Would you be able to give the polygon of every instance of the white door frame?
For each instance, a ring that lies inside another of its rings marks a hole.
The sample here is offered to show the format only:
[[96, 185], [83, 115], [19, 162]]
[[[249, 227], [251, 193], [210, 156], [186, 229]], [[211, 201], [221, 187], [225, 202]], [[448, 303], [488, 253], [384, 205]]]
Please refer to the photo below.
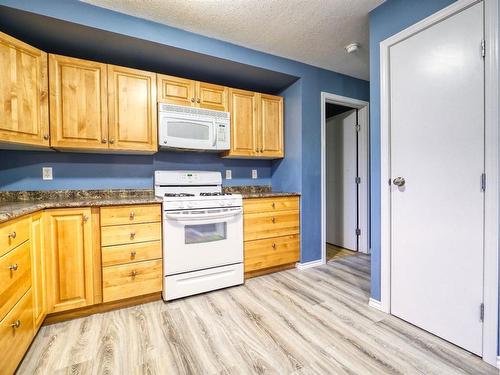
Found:
[[[499, 81], [498, 8], [498, 0], [484, 0], [486, 54], [485, 63], [485, 170], [487, 178], [487, 187], [485, 193], [484, 265], [484, 302], [485, 308], [483, 328], [483, 360], [491, 365], [497, 366], [498, 304], [499, 258], [499, 178], [499, 111], [498, 107], [499, 99]], [[479, 0], [459, 0], [449, 6], [380, 43], [380, 55], [381, 67], [380, 73], [381, 95], [381, 236], [381, 300], [379, 305], [376, 300], [370, 304], [390, 314], [391, 308], [391, 279], [390, 266], [391, 262], [390, 201], [390, 191], [388, 183], [390, 177], [390, 97], [389, 50], [391, 46], [479, 2]], [[478, 40], [478, 54], [480, 52]]]
[[[359, 187], [359, 225], [361, 232], [359, 240], [359, 251], [365, 253], [370, 253], [369, 241], [370, 237], [369, 218], [369, 121], [369, 102], [337, 95], [325, 92], [321, 92], [321, 264], [326, 264], [326, 103], [336, 104], [353, 108], [358, 109], [358, 120], [360, 127], [358, 142], [358, 155], [359, 177], [362, 179]], [[353, 180], [353, 187], [355, 182]]]

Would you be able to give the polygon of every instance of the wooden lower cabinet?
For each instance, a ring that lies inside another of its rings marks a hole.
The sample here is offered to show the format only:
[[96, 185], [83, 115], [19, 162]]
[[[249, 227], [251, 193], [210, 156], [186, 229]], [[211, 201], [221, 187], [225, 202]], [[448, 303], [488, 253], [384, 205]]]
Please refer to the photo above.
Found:
[[31, 257], [32, 285], [33, 307], [33, 316], [35, 332], [40, 327], [44, 320], [47, 312], [46, 297], [46, 286], [45, 253], [43, 237], [44, 236], [43, 229], [42, 213], [37, 213], [32, 215], [31, 228]]
[[244, 263], [245, 277], [247, 278], [287, 268], [292, 268], [299, 259], [300, 251], [300, 225], [299, 196], [285, 197], [257, 198], [244, 199]]
[[92, 218], [90, 208], [70, 208], [49, 210], [45, 212], [46, 233], [45, 237], [46, 241], [47, 274], [48, 294], [48, 312], [58, 312], [91, 305], [94, 303], [94, 270], [93, 247]]
[[1, 350], [0, 357], [0, 373], [7, 375], [13, 374], [22, 359], [32, 340], [34, 335], [33, 316], [33, 306], [31, 289], [29, 289], [6, 316], [0, 322], [0, 346]]

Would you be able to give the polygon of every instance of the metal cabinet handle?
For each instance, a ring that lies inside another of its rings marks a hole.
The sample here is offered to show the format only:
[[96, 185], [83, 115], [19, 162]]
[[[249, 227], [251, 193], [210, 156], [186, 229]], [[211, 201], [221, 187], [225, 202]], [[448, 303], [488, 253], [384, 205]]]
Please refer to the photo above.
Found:
[[11, 264], [13, 265], [9, 265], [9, 269], [12, 271], [14, 271], [18, 270], [19, 267], [18, 264]]
[[393, 184], [399, 187], [401, 187], [405, 185], [405, 179], [402, 177], [397, 177], [393, 180]]
[[21, 322], [19, 319], [17, 320], [13, 323], [10, 324], [11, 327], [16, 329], [20, 327], [21, 326]]
[[135, 215], [135, 212], [133, 211], [131, 211], [129, 215], [130, 220], [131, 219], [134, 219]]
[[273, 216], [272, 221], [273, 224], [276, 223], [276, 218], [274, 217]]
[[193, 102], [195, 102], [195, 98], [191, 98], [191, 102], [195, 103]]
[[50, 137], [49, 134], [44, 134], [43, 137], [44, 140], [49, 140]]
[[135, 232], [131, 232], [130, 234], [130, 238], [133, 239], [135, 238], [136, 234]]
[[112, 137], [109, 141], [110, 144], [114, 144], [115, 141]]
[[131, 250], [130, 256], [131, 254], [131, 258], [135, 258], [137, 253], [136, 252], [134, 249], [132, 252]]
[[272, 203], [272, 208], [275, 209], [276, 207], [275, 202]]
[[101, 142], [104, 144], [108, 143], [107, 142], [107, 139], [105, 138], [103, 138]]
[[273, 242], [272, 247], [275, 251], [276, 249], [276, 244], [274, 243]]
[[8, 238], [10, 238], [15, 239], [17, 235], [15, 231], [12, 232], [8, 234]]
[[133, 279], [134, 278], [137, 276], [138, 272], [134, 270], [133, 270], [130, 275]]
[[200, 103], [201, 102], [199, 97], [197, 100], [197, 103]]
[[87, 215], [83, 215], [83, 219], [82, 217], [84, 223], [86, 223], [88, 221], [89, 217]]

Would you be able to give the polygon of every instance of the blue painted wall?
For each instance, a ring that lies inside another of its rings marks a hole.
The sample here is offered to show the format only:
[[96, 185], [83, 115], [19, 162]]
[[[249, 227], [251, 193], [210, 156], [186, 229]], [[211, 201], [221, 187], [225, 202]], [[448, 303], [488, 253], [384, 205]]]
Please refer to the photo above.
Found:
[[[321, 259], [320, 218], [320, 99], [322, 90], [363, 100], [369, 100], [369, 87], [368, 82], [287, 59], [264, 53], [134, 17], [96, 7], [74, 0], [28, 0], [20, 2], [16, 0], [0, 0], [0, 4], [84, 25], [230, 60], [300, 77], [299, 81], [284, 92], [286, 113], [285, 134], [287, 141], [287, 155], [284, 161], [265, 164], [250, 162], [238, 162], [243, 174], [255, 165], [260, 165], [265, 176], [267, 166], [270, 180], [275, 189], [297, 190], [302, 193], [302, 245], [301, 262]], [[86, 178], [75, 178], [68, 186], [79, 184], [99, 184], [103, 187], [132, 187], [148, 183], [148, 173], [156, 167], [156, 163], [179, 166], [185, 163], [194, 169], [198, 166], [185, 157], [172, 156], [176, 161], [173, 165], [170, 156], [161, 154], [148, 157], [135, 156], [123, 157], [113, 156], [79, 155], [36, 153], [38, 167], [27, 167], [33, 162], [18, 152], [1, 152], [0, 163], [14, 158], [12, 166], [4, 169], [0, 166], [0, 185], [24, 187], [28, 186], [20, 180], [21, 172], [29, 170], [32, 175], [28, 177], [29, 185], [38, 186], [40, 173], [39, 168], [46, 160], [68, 164], [67, 173], [72, 173], [69, 163], [85, 164], [85, 160], [91, 160], [111, 179], [94, 178], [93, 165], [86, 169]], [[208, 160], [206, 168], [211, 168], [210, 162], [222, 168], [220, 163], [233, 166], [233, 162], [219, 161], [208, 155], [199, 159]], [[134, 165], [140, 159], [144, 165], [138, 169], [139, 176], [131, 178], [128, 165]], [[54, 180], [53, 188], [59, 188], [66, 179]], [[91, 177], [91, 182], [86, 180]]]
[[371, 294], [373, 299], [380, 300], [380, 170], [380, 55], [379, 46], [380, 42], [421, 20], [454, 2], [454, 0], [389, 0], [370, 12], [370, 129], [371, 185], [371, 249], [372, 253], [371, 270]]

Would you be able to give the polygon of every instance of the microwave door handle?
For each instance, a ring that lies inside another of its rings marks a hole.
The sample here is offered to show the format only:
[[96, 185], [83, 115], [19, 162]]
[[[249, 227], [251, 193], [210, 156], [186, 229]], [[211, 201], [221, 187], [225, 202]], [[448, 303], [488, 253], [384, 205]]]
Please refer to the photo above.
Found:
[[234, 208], [227, 211], [212, 213], [209, 211], [204, 211], [206, 212], [201, 214], [195, 213], [190, 213], [186, 214], [178, 213], [168, 213], [164, 216], [169, 219], [180, 221], [187, 221], [196, 219], [209, 220], [207, 219], [223, 218], [235, 216], [242, 213], [242, 208]]
[[212, 125], [213, 131], [213, 147], [216, 147], [217, 141], [217, 130], [216, 123], [217, 122], [213, 121], [213, 127]]

